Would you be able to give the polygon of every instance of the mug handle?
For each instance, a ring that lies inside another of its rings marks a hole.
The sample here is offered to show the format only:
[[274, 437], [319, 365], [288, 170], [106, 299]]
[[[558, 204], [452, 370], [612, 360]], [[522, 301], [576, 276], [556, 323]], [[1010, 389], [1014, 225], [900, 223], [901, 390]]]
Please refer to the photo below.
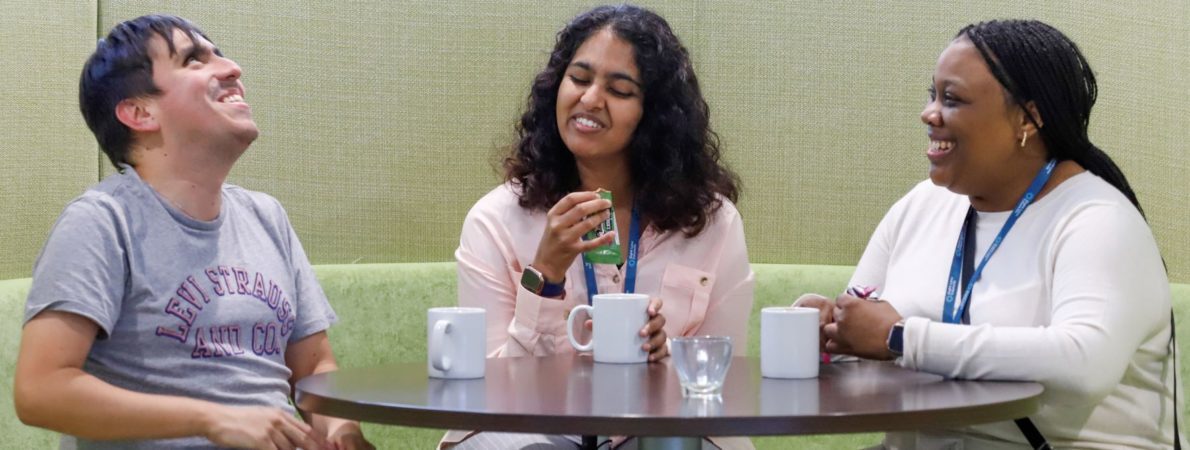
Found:
[[570, 342], [575, 349], [579, 351], [593, 351], [593, 337], [587, 344], [579, 344], [574, 335], [574, 321], [580, 311], [585, 310], [592, 319], [594, 318], [594, 308], [589, 305], [580, 305], [572, 310], [567, 320], [567, 334]]
[[451, 330], [451, 323], [446, 320], [440, 320], [435, 323], [431, 336], [429, 348], [430, 352], [430, 360], [433, 367], [437, 370], [444, 372], [449, 372], [451, 365], [451, 360], [446, 354], [444, 349], [446, 336]]

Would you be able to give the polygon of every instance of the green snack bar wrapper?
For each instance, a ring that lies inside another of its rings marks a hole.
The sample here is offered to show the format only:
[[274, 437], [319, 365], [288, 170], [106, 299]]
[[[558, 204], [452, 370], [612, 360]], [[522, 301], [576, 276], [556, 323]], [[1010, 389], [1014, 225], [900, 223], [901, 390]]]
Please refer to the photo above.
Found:
[[[586, 252], [582, 255], [588, 262], [596, 264], [619, 264], [621, 261], [621, 248], [617, 231], [615, 211], [614, 208], [609, 208], [610, 214], [607, 220], [603, 221], [595, 228], [583, 235], [583, 239], [588, 241], [596, 239], [608, 233], [612, 233], [614, 237], [613, 242], [609, 244], [600, 246]], [[606, 199], [610, 202], [612, 199], [612, 192], [597, 188], [596, 192], [601, 198]]]

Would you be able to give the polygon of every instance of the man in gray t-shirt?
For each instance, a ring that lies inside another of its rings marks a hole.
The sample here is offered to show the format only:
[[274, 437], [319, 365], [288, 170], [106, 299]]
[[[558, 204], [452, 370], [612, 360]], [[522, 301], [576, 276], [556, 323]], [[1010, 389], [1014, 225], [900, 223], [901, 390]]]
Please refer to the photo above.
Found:
[[315, 415], [299, 420], [290, 404], [291, 383], [305, 376], [337, 368], [325, 330], [337, 319], [313, 274], [310, 264], [282, 206], [273, 197], [223, 183], [232, 167], [258, 134], [240, 82], [240, 67], [224, 57], [193, 24], [173, 16], [145, 16], [116, 25], [85, 65], [79, 87], [84, 118], [118, 171], [68, 204], [56, 223], [34, 267], [14, 385], [17, 412], [24, 422], [64, 433], [64, 448], [306, 448], [370, 449], [356, 422]]

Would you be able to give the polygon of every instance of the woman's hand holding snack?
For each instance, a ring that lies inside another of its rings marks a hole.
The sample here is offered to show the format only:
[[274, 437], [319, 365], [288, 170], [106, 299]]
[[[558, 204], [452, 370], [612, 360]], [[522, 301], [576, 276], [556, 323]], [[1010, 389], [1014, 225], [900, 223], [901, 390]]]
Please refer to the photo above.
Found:
[[581, 236], [593, 229], [610, 216], [611, 202], [601, 198], [594, 192], [573, 192], [562, 198], [548, 211], [546, 225], [532, 265], [536, 269], [550, 282], [560, 282], [564, 279], [566, 271], [579, 254], [599, 246], [611, 243], [615, 238], [614, 233], [609, 233], [590, 241], [584, 241]]

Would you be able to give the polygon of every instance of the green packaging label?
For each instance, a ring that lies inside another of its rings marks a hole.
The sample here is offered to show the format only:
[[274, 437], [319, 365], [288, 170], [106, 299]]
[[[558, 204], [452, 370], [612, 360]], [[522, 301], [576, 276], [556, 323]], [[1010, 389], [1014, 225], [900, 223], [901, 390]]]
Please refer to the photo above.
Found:
[[[588, 262], [596, 264], [619, 264], [621, 261], [621, 248], [616, 223], [616, 219], [614, 207], [609, 208], [610, 215], [607, 220], [603, 221], [595, 228], [583, 235], [583, 239], [588, 241], [596, 239], [608, 233], [612, 233], [614, 237], [613, 243], [599, 246], [589, 251], [584, 252], [583, 256]], [[601, 198], [612, 201], [612, 192], [601, 189], [596, 189]]]

